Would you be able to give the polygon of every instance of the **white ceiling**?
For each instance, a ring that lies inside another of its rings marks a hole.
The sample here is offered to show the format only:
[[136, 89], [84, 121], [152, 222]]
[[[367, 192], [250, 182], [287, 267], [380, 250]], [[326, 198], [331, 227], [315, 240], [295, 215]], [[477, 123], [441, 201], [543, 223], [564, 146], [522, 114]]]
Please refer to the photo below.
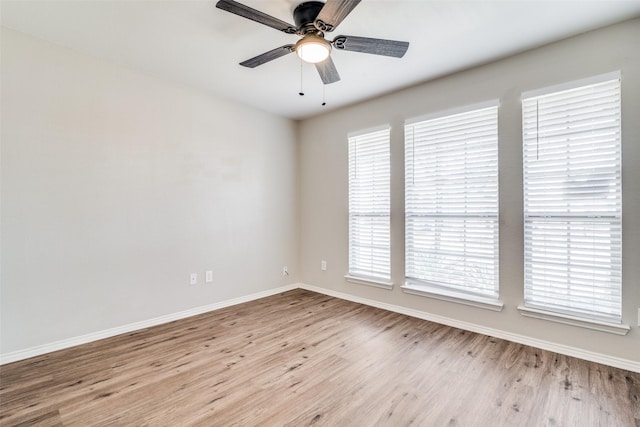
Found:
[[[306, 63], [302, 68], [303, 97], [298, 95], [301, 82], [300, 60], [292, 54], [253, 69], [241, 67], [237, 63], [279, 46], [295, 42], [298, 38], [215, 8], [215, 0], [205, 1], [177, 0], [171, 1], [138, 0], [60, 1], [1, 0], [1, 25], [26, 33], [163, 78], [182, 83], [202, 91], [238, 101], [289, 118], [299, 119], [359, 101], [606, 25], [640, 15], [640, 0], [556, 1], [503, 0], [499, 1], [413, 0], [363, 0], [333, 33], [326, 34], [329, 40], [340, 34], [410, 41], [410, 47], [404, 58], [400, 59], [334, 50], [332, 57], [343, 80], [325, 87], [327, 106], [322, 107], [323, 86], [313, 66]], [[245, 4], [293, 24], [292, 11], [302, 0], [239, 0]]]

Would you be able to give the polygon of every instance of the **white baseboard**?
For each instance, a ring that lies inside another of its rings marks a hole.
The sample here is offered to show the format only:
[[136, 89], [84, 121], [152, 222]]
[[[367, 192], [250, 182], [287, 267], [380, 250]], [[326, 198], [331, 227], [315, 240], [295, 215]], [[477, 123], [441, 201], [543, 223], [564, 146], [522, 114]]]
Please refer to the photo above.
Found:
[[0, 365], [13, 362], [91, 342], [142, 329], [182, 319], [200, 314], [270, 296], [283, 292], [298, 288], [298, 284], [293, 284], [244, 296], [207, 305], [198, 307], [150, 319], [113, 328], [38, 346], [12, 352], [5, 354], [0, 354]]
[[634, 372], [640, 373], [640, 362], [614, 357], [577, 348], [482, 326], [475, 324], [404, 307], [385, 303], [319, 287], [303, 283], [297, 283], [256, 293], [171, 314], [110, 329], [67, 339], [5, 354], [0, 354], [0, 365], [9, 363], [91, 342], [189, 317], [200, 314], [270, 296], [283, 292], [299, 288], [350, 301], [454, 327], [550, 351]]
[[640, 373], [640, 362], [615, 357], [599, 353], [592, 352], [577, 348], [495, 329], [486, 327], [471, 323], [408, 308], [359, 297], [311, 285], [301, 283], [297, 285], [303, 289], [354, 302], [434, 322], [505, 340], [514, 342], [573, 357], [630, 371]]

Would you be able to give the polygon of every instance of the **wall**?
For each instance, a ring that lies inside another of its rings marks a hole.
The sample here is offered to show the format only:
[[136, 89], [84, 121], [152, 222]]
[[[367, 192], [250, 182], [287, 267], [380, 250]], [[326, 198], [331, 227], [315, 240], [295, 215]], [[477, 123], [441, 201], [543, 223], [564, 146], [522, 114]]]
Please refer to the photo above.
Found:
[[[295, 122], [209, 96], [131, 71], [10, 30], [2, 30], [1, 285], [1, 353], [6, 354], [272, 289], [296, 281], [297, 249], [297, 147]], [[214, 283], [204, 284], [204, 270], [214, 270]], [[189, 273], [199, 273], [199, 284], [189, 286]], [[287, 279], [281, 275], [282, 266], [288, 264], [291, 274]]]
[[[547, 342], [634, 362], [640, 367], [640, 334], [637, 311], [640, 306], [640, 190], [640, 81], [640, 20], [636, 19], [566, 40], [343, 109], [303, 121], [300, 126], [301, 279], [304, 283], [333, 292], [416, 310], [462, 323], [472, 324], [509, 335]], [[621, 336], [525, 317], [518, 312], [517, 306], [523, 302], [523, 252], [521, 118], [520, 96], [522, 92], [604, 73], [615, 70], [622, 71], [623, 206], [623, 322], [633, 327], [627, 336]], [[403, 125], [406, 118], [499, 98], [500, 262], [500, 297], [505, 306], [502, 313], [403, 293], [399, 287], [403, 282], [404, 260], [403, 161]], [[348, 268], [348, 171], [347, 133], [383, 124], [391, 124], [392, 205], [391, 209], [392, 277], [395, 287], [392, 291], [345, 282], [343, 277]], [[327, 271], [320, 271], [321, 259], [327, 260]]]

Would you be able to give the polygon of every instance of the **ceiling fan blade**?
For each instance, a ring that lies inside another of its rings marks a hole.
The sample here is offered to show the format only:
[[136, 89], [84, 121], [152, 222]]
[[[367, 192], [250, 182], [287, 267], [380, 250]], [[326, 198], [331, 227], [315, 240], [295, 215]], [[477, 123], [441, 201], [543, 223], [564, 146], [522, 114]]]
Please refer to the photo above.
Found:
[[342, 50], [381, 55], [399, 58], [403, 57], [409, 46], [409, 42], [381, 39], [352, 36], [344, 36], [342, 35], [335, 38], [332, 43], [334, 48]]
[[321, 62], [314, 64], [324, 84], [329, 84], [334, 83], [340, 80], [339, 74], [331, 57], [329, 56], [328, 58]]
[[334, 30], [359, 3], [362, 0], [327, 0], [316, 18], [315, 26], [323, 32], [329, 32]]
[[254, 68], [258, 66], [268, 62], [286, 55], [293, 52], [293, 45], [285, 45], [244, 61], [239, 64], [249, 68]]
[[217, 8], [224, 10], [237, 15], [254, 21], [276, 29], [284, 32], [288, 34], [296, 34], [296, 28], [292, 25], [286, 22], [247, 6], [232, 0], [219, 0], [216, 4]]

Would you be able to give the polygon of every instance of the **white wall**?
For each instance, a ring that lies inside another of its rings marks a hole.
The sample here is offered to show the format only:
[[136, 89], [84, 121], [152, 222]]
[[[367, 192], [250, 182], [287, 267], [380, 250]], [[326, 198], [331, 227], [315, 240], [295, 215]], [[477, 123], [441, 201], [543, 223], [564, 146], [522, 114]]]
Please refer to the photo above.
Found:
[[[1, 237], [1, 353], [5, 354], [271, 289], [296, 281], [297, 249], [297, 158], [296, 123], [178, 86], [9, 30], [2, 30]], [[214, 270], [214, 284], [204, 284], [202, 276], [207, 269]], [[198, 272], [200, 284], [189, 287], [189, 273]], [[292, 276], [283, 279], [281, 267], [288, 264]]]
[[[640, 362], [640, 329], [636, 326], [640, 297], [640, 125], [640, 20], [636, 19], [308, 120], [295, 123], [123, 68], [10, 30], [2, 30], [0, 305], [0, 354], [11, 353], [250, 294], [301, 281], [327, 290], [395, 305], [514, 334]], [[397, 287], [390, 291], [348, 283], [343, 279], [348, 261], [347, 133], [386, 123], [392, 124], [392, 276], [397, 286], [403, 281], [403, 119], [500, 97], [501, 299], [506, 305], [501, 313], [405, 294]], [[522, 228], [520, 92], [620, 69], [623, 77], [623, 319], [633, 330], [623, 337], [522, 317], [515, 308], [522, 302]], [[216, 272], [213, 285], [202, 284], [202, 274], [209, 268]], [[190, 288], [187, 276], [198, 271], [201, 283]], [[283, 279], [280, 267], [287, 264], [292, 275]], [[328, 260], [328, 271], [320, 271], [320, 259]]]
[[[329, 290], [411, 309], [512, 334], [640, 363], [640, 334], [637, 311], [640, 306], [640, 117], [640, 20], [636, 19], [443, 78], [367, 102], [303, 121], [300, 128], [301, 243], [300, 276], [303, 282]], [[633, 327], [626, 337], [521, 316], [515, 307], [523, 302], [523, 253], [521, 121], [520, 96], [521, 92], [604, 73], [616, 70], [622, 71], [623, 146], [623, 322]], [[403, 161], [403, 125], [405, 119], [496, 98], [500, 98], [499, 121], [500, 236], [500, 298], [506, 304], [502, 313], [403, 293], [399, 286], [403, 281], [404, 262]], [[392, 209], [392, 279], [397, 286], [391, 291], [346, 282], [343, 277], [348, 267], [348, 169], [347, 133], [389, 123], [391, 127]], [[320, 259], [327, 259], [328, 271], [320, 271]]]

